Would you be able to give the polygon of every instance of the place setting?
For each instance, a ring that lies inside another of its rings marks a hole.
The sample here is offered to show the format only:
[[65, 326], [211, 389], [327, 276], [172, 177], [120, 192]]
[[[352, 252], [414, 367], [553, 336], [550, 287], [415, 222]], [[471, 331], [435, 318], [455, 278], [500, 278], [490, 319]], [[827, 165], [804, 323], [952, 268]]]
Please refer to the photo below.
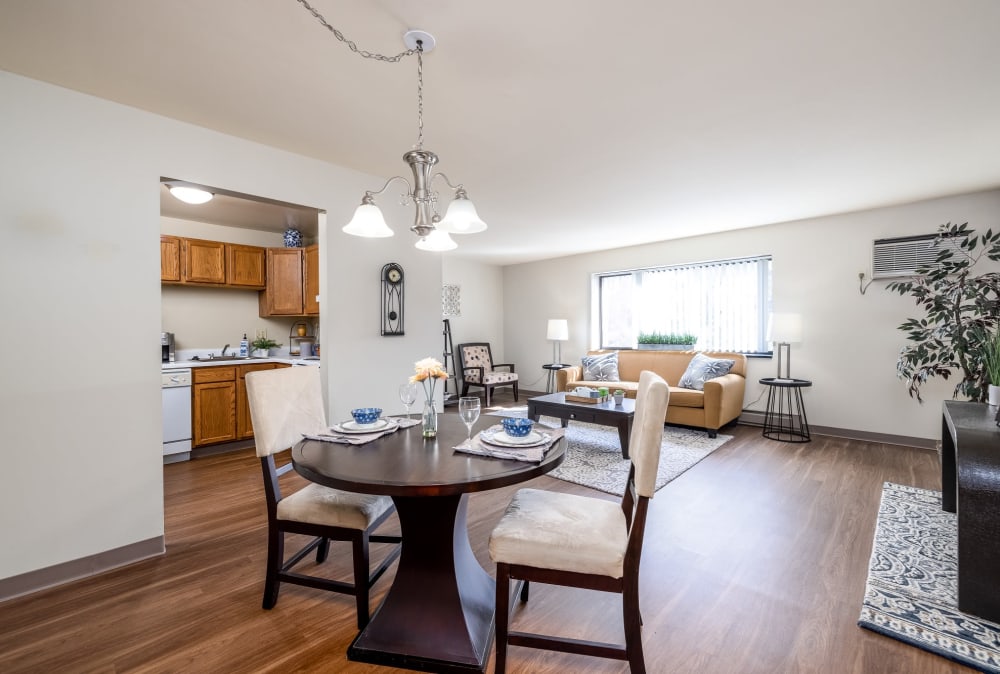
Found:
[[[406, 418], [382, 417], [382, 409], [373, 407], [351, 409], [352, 419], [331, 425], [329, 433], [309, 434], [303, 434], [304, 439], [343, 444], [360, 445], [368, 443], [400, 429], [408, 428], [420, 424], [418, 420], [410, 419], [408, 413]], [[399, 394], [403, 397], [403, 391]]]
[[490, 427], [473, 436], [472, 428], [480, 416], [480, 401], [477, 396], [459, 399], [459, 416], [468, 428], [467, 439], [453, 448], [461, 452], [497, 458], [539, 463], [549, 448], [565, 434], [565, 429], [559, 428], [536, 427], [531, 419], [504, 417], [499, 424]]

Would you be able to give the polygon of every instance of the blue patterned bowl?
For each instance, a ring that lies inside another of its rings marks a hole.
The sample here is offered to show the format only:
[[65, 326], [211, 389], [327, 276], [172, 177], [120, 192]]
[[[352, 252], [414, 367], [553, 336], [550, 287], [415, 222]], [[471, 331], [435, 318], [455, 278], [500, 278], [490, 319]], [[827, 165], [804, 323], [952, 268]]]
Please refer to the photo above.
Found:
[[358, 408], [352, 410], [351, 413], [356, 424], [361, 425], [370, 425], [375, 423], [379, 418], [382, 412], [382, 408]]
[[524, 418], [514, 418], [504, 417], [501, 422], [504, 429], [507, 434], [513, 437], [525, 437], [531, 432], [534, 421]]

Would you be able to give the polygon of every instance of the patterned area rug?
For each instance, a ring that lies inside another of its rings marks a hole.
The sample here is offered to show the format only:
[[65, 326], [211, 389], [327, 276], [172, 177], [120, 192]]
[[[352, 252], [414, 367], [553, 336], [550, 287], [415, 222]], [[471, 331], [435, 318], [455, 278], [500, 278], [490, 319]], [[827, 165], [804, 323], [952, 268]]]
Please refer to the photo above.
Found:
[[955, 515], [941, 510], [941, 493], [887, 482], [883, 487], [864, 601], [858, 625], [985, 672], [1000, 673], [1000, 625], [957, 611], [957, 531]]
[[[579, 422], [572, 422], [568, 425], [566, 434], [569, 450], [563, 463], [547, 475], [619, 496], [624, 493], [631, 461], [622, 458], [617, 429], [609, 427]], [[692, 467], [733, 437], [721, 434], [713, 439], [708, 438], [705, 431], [665, 427], [655, 487], [658, 490]], [[491, 416], [526, 416], [526, 406], [488, 411]], [[539, 422], [558, 427], [559, 419], [542, 416]]]

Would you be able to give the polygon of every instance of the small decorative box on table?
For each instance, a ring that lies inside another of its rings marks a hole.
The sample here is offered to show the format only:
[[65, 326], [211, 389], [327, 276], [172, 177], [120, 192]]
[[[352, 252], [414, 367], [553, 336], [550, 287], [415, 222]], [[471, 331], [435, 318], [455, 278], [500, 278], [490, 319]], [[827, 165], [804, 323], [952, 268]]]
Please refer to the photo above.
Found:
[[568, 402], [572, 402], [588, 404], [595, 404], [607, 402], [609, 399], [608, 395], [601, 396], [596, 390], [592, 396], [583, 396], [572, 394], [567, 392], [564, 399]]

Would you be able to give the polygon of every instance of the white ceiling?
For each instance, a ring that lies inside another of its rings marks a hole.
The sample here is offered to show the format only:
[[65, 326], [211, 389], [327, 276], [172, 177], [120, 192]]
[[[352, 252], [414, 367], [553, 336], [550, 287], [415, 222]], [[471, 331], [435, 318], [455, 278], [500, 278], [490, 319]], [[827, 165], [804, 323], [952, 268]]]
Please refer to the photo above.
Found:
[[[460, 239], [457, 254], [508, 263], [842, 212], [1000, 186], [1000, 3], [995, 0], [622, 0], [509, 0], [489, 3], [454, 0], [311, 0], [318, 11], [361, 48], [390, 55], [403, 50], [401, 35], [411, 27], [431, 32], [439, 44], [425, 59], [425, 147], [441, 155], [440, 169], [466, 186], [490, 230]], [[295, 0], [1, 0], [0, 5], [0, 68], [220, 131], [386, 177], [408, 172], [400, 157], [416, 142], [416, 60], [391, 65], [355, 56]], [[403, 236], [409, 223], [390, 223]]]

